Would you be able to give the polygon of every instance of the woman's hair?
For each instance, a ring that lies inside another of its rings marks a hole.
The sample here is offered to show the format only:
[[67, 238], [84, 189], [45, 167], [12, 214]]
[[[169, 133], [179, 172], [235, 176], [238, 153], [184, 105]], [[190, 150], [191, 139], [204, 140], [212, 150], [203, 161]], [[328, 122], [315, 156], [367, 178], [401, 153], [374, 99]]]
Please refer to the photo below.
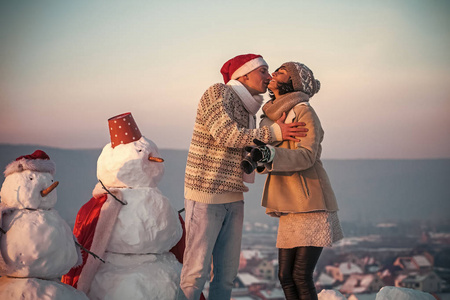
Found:
[[[279, 93], [279, 95], [288, 94], [286, 93], [294, 92], [295, 90], [293, 86], [293, 83], [291, 79], [289, 79], [289, 81], [285, 83], [281, 83], [279, 82], [278, 81], [277, 86]], [[275, 100], [275, 96], [271, 90], [269, 90], [269, 95], [271, 100]]]

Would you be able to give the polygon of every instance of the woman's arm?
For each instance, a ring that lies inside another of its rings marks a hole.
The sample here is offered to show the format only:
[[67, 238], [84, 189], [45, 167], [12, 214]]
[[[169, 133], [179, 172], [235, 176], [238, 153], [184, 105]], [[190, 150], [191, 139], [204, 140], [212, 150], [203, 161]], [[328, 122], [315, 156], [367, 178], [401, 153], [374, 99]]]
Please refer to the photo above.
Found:
[[312, 167], [316, 161], [317, 155], [320, 150], [320, 144], [323, 138], [323, 132], [321, 126], [320, 121], [313, 108], [308, 105], [299, 105], [293, 108], [296, 116], [294, 121], [301, 121], [306, 123], [306, 128], [308, 128], [308, 132], [306, 137], [302, 137], [300, 142], [295, 143], [295, 149], [280, 148], [280, 147], [275, 148], [275, 156], [271, 164], [265, 167], [271, 172], [286, 172], [301, 171]]

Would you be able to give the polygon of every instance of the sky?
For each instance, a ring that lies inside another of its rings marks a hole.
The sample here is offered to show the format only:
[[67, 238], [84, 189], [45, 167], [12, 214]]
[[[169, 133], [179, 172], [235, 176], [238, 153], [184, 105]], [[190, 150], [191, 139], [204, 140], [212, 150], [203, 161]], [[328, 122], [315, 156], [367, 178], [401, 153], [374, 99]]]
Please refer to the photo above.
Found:
[[263, 55], [272, 72], [285, 61], [297, 61], [306, 64], [321, 82], [321, 90], [311, 100], [325, 131], [322, 157], [330, 159], [397, 159], [450, 158], [450, 2], [445, 0], [419, 1], [414, 0], [372, 1], [256, 1], [234, 0], [224, 1], [85, 1], [20, 1], [0, 1], [0, 143], [41, 145], [72, 149], [101, 148], [109, 142], [108, 118], [126, 112], [131, 112], [143, 135], [165, 149], [188, 149], [199, 99], [209, 86], [223, 80], [219, 70], [224, 62], [239, 54], [254, 53]]

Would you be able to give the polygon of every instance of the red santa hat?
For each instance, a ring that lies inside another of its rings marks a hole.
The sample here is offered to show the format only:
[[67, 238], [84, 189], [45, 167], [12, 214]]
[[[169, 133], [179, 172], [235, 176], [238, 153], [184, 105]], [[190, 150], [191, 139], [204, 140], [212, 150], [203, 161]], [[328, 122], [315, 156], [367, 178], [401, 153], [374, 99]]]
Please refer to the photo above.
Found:
[[265, 61], [261, 55], [251, 54], [245, 54], [243, 55], [239, 55], [227, 61], [222, 67], [220, 71], [223, 77], [225, 84], [232, 79], [236, 79], [247, 74], [256, 69], [262, 66], [269, 66]]
[[130, 112], [128, 112], [109, 118], [108, 120], [112, 149], [121, 144], [125, 144], [133, 142], [139, 140], [142, 136], [140, 131], [133, 117]]
[[39, 172], [47, 172], [53, 174], [54, 176], [56, 168], [54, 162], [50, 160], [49, 156], [45, 152], [41, 150], [37, 150], [29, 155], [21, 156], [17, 158], [12, 162], [6, 166], [4, 173], [5, 177], [13, 173], [17, 172], [21, 172], [25, 170], [29, 170]]

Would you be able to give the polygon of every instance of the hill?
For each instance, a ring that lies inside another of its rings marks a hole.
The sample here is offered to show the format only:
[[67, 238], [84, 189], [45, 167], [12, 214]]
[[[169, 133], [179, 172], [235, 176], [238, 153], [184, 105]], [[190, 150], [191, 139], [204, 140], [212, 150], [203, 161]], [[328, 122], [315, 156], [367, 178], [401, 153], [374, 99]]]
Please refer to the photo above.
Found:
[[[450, 159], [438, 159], [434, 160], [324, 160], [325, 167], [329, 175], [339, 203], [341, 222], [382, 222], [424, 220], [447, 220], [450, 209]], [[79, 208], [90, 199], [92, 190], [96, 183], [96, 161], [102, 149], [86, 150], [71, 150], [29, 145], [12, 145], [0, 144], [0, 170], [4, 171], [6, 165], [19, 156], [32, 153], [36, 148], [45, 151], [56, 164], [55, 180], [61, 181], [57, 189], [58, 201], [56, 208], [64, 219], [72, 224]], [[160, 149], [161, 154], [165, 161], [166, 172], [159, 187], [177, 210], [183, 207], [183, 193], [184, 173], [187, 154], [186, 150]], [[249, 186], [251, 191], [245, 194], [246, 209], [245, 221], [269, 223], [275, 221], [264, 214], [264, 209], [259, 205], [265, 177], [258, 175], [255, 183]]]

